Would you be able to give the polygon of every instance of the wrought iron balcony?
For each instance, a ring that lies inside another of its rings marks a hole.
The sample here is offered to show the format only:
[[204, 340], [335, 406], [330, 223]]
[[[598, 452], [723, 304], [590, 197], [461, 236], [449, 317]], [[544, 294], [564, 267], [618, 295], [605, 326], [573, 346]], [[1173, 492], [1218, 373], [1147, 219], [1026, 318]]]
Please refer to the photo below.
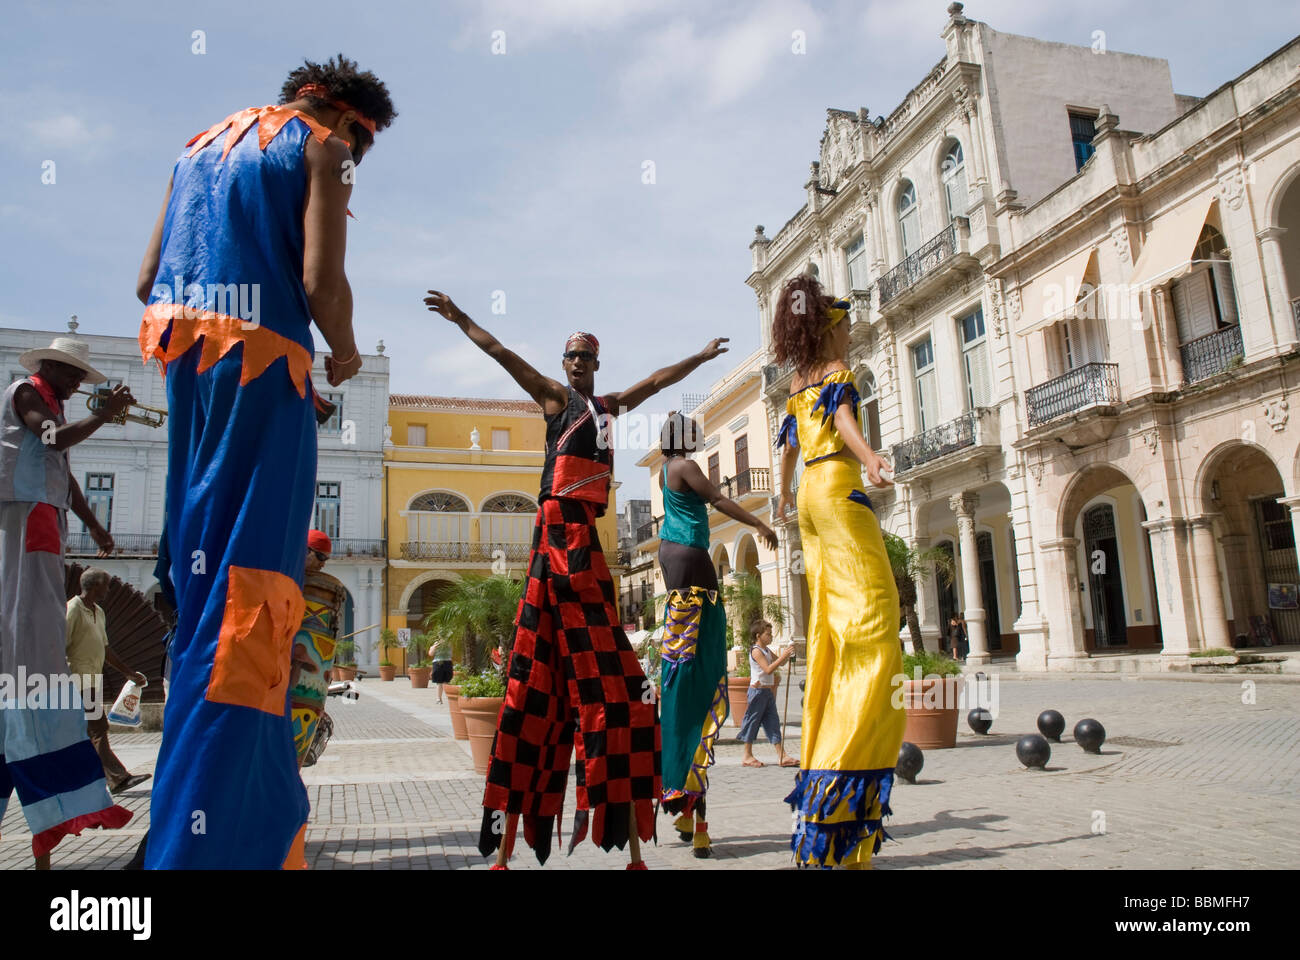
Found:
[[[154, 534], [114, 534], [114, 557], [127, 557], [136, 558], [157, 556], [160, 537]], [[100, 549], [89, 533], [68, 533], [65, 545], [65, 555], [71, 557], [95, 557]]]
[[1119, 403], [1118, 364], [1108, 363], [1089, 363], [1076, 368], [1061, 376], [1025, 391], [1027, 425], [1032, 428], [1062, 416], [1088, 407]]
[[1291, 300], [1291, 306], [1297, 333], [1300, 334], [1300, 297]]
[[896, 300], [904, 293], [954, 260], [961, 252], [960, 239], [969, 236], [969, 221], [963, 217], [953, 218], [948, 226], [907, 257], [890, 271], [879, 278], [876, 284], [881, 309]]
[[771, 490], [771, 470], [767, 468], [752, 467], [732, 477], [723, 479], [719, 487], [727, 496], [733, 498], [747, 496], [753, 494], [768, 494]]
[[1234, 325], [1182, 344], [1180, 348], [1185, 382], [1192, 383], [1205, 379], [1228, 369], [1245, 354], [1240, 327]]
[[985, 431], [981, 429], [981, 418], [992, 412], [986, 408], [978, 408], [893, 446], [892, 451], [893, 467], [896, 475], [901, 475], [927, 464], [941, 459], [966, 449], [986, 445]]
[[636, 534], [636, 541], [639, 546], [658, 537], [662, 517], [656, 517], [639, 527]]
[[787, 391], [791, 382], [793, 374], [793, 363], [782, 364], [771, 363], [765, 365], [762, 369], [763, 391], [768, 394], [773, 394]]
[[385, 554], [385, 541], [380, 539], [338, 538], [332, 541], [332, 550], [331, 559], [336, 560], [353, 557], [383, 558]]
[[403, 560], [422, 562], [490, 563], [500, 558], [510, 562], [523, 562], [527, 560], [531, 549], [531, 542], [425, 541], [408, 541], [401, 544], [401, 556]]

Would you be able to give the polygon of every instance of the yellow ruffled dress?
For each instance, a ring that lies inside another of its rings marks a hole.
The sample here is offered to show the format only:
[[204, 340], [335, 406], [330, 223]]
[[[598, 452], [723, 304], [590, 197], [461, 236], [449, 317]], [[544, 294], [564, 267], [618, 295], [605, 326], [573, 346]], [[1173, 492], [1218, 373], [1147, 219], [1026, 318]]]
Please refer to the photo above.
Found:
[[807, 679], [804, 699], [802, 757], [794, 791], [786, 798], [797, 816], [791, 845], [799, 865], [867, 867], [884, 837], [883, 817], [890, 814], [889, 800], [905, 722], [904, 710], [893, 703], [894, 680], [902, 675], [898, 595], [881, 531], [864, 486], [859, 462], [849, 453], [833, 422], [839, 405], [850, 403], [856, 415], [858, 399], [850, 371], [840, 370], [790, 396], [777, 444], [796, 446], [806, 465], [797, 493], [798, 519], [811, 608], [807, 613]]

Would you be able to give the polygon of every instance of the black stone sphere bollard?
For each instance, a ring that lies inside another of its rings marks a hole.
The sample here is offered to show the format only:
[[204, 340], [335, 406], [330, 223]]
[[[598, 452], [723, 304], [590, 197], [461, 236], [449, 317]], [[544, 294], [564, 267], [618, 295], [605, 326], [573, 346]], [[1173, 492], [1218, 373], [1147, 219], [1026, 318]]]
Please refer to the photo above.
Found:
[[981, 708], [976, 708], [969, 712], [967, 718], [967, 723], [973, 731], [979, 734], [987, 734], [991, 728], [993, 721], [993, 716], [988, 710]]
[[1037, 725], [1041, 734], [1049, 740], [1060, 742], [1060, 738], [1065, 729], [1065, 719], [1059, 711], [1049, 709], [1042, 712], [1037, 719]]
[[1016, 754], [1021, 763], [1028, 768], [1045, 768], [1050, 758], [1051, 752], [1049, 743], [1044, 737], [1038, 734], [1029, 734], [1020, 738], [1016, 745]]
[[915, 783], [916, 776], [921, 772], [924, 764], [924, 756], [922, 750], [913, 744], [905, 741], [900, 748], [895, 770], [896, 774], [909, 783]]
[[1086, 752], [1099, 753], [1100, 749], [1106, 738], [1106, 731], [1100, 722], [1090, 718], [1085, 718], [1077, 723], [1073, 730], [1074, 739]]

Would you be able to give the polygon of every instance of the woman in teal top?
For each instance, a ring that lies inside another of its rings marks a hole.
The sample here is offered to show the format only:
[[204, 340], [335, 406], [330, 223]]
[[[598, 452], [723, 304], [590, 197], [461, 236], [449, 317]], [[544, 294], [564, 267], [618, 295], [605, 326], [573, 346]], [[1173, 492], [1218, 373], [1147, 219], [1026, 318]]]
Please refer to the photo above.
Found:
[[683, 840], [691, 841], [697, 858], [711, 855], [704, 806], [708, 767], [714, 762], [713, 745], [728, 714], [726, 682], [725, 613], [715, 572], [708, 553], [710, 535], [707, 506], [711, 504], [722, 514], [754, 527], [769, 549], [776, 549], [776, 536], [768, 526], [721, 493], [688, 455], [700, 448], [700, 430], [696, 422], [674, 411], [661, 431], [661, 450], [667, 460], [659, 478], [664, 501], [664, 518], [660, 534], [659, 561], [667, 591], [661, 672], [661, 700], [663, 809], [678, 816], [674, 824]]

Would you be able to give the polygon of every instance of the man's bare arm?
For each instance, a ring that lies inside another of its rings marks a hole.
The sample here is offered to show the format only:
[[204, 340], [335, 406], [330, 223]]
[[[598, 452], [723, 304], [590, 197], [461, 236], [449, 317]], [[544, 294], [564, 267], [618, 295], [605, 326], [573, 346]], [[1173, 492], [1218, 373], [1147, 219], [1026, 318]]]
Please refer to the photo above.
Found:
[[85, 440], [135, 400], [125, 385], [117, 386], [96, 412], [78, 422], [55, 427], [55, 414], [48, 409], [37, 390], [29, 384], [24, 384], [16, 391], [14, 399], [15, 409], [27, 428], [55, 449], [61, 451]]
[[139, 273], [137, 283], [137, 295], [141, 303], [147, 303], [159, 268], [163, 229], [173, 184], [172, 178], [169, 178], [166, 194], [155, 224]]
[[440, 314], [458, 326], [472, 342], [500, 364], [522, 389], [542, 407], [545, 414], [552, 415], [562, 410], [567, 402], [567, 389], [557, 381], [542, 374], [471, 319], [444, 294], [430, 289], [424, 300], [430, 311]]
[[724, 345], [730, 338], [718, 338], [713, 340], [701, 351], [670, 366], [662, 368], [627, 390], [605, 395], [613, 413], [620, 414], [634, 409], [650, 397], [669, 386], [682, 380], [702, 364], [728, 350]]
[[345, 179], [346, 163], [351, 163], [351, 154], [346, 144], [335, 136], [323, 143], [308, 137], [305, 152], [308, 180], [304, 211], [304, 249], [303, 280], [312, 316], [334, 355], [325, 361], [330, 385], [337, 385], [355, 374], [362, 366], [352, 327], [353, 297], [344, 269], [347, 225], [347, 207], [352, 187]]

